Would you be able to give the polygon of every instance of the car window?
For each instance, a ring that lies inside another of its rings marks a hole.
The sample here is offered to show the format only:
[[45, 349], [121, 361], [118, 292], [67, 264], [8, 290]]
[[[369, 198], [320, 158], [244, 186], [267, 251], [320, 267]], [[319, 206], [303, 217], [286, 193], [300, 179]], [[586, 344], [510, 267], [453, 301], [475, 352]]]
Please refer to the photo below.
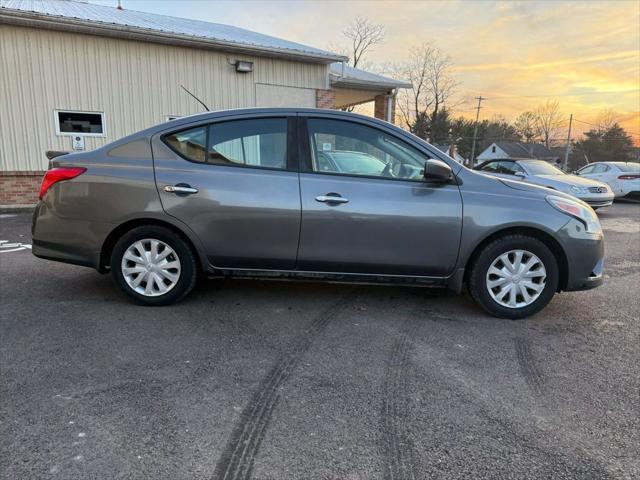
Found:
[[561, 170], [549, 163], [543, 160], [527, 160], [525, 163], [528, 170], [531, 175], [564, 175], [565, 173]]
[[287, 119], [283, 118], [236, 120], [211, 124], [181, 131], [165, 136], [164, 141], [183, 157], [195, 162], [225, 165], [238, 165], [269, 168], [286, 168], [287, 150]]
[[164, 137], [164, 141], [178, 153], [188, 159], [197, 162], [205, 162], [206, 142], [207, 128], [204, 126], [173, 133]]
[[640, 163], [636, 163], [630, 162], [626, 163], [622, 162], [616, 162], [615, 165], [617, 168], [623, 172], [631, 172], [640, 173]]
[[207, 163], [227, 165], [242, 165], [260, 167], [285, 169], [287, 154], [287, 120], [283, 118], [271, 118], [230, 121], [212, 124], [209, 128], [207, 156]]
[[582, 175], [583, 174], [588, 174], [593, 173], [594, 167], [596, 166], [592, 165], [589, 165], [580, 170], [578, 173]]
[[596, 164], [594, 167], [593, 171], [591, 173], [597, 174], [602, 173], [603, 173], [609, 170], [609, 168], [604, 164]]
[[494, 173], [500, 173], [499, 170], [500, 166], [500, 162], [496, 161], [492, 161], [481, 167], [479, 170], [482, 171]]
[[424, 164], [430, 157], [424, 154], [393, 136], [374, 128], [351, 122], [328, 119], [308, 119], [308, 125], [313, 171], [327, 173], [350, 175], [374, 176], [410, 180], [423, 180]]
[[510, 161], [500, 161], [498, 167], [498, 173], [506, 174], [510, 175], [514, 175], [518, 172], [520, 173], [524, 173], [523, 168], [519, 166], [516, 162]]

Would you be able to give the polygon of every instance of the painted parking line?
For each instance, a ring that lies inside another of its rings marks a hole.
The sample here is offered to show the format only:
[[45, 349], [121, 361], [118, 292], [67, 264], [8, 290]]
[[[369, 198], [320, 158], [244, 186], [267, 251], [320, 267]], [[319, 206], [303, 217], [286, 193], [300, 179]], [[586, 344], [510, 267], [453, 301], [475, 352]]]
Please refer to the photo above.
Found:
[[0, 254], [16, 252], [26, 250], [32, 250], [32, 244], [24, 244], [19, 242], [11, 243], [7, 240], [0, 240]]

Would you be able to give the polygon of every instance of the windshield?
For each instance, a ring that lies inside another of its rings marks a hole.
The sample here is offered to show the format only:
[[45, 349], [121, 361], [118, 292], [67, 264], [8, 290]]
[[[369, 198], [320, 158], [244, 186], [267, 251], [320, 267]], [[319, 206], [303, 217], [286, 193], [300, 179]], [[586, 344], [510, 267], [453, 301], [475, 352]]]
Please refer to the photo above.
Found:
[[622, 172], [629, 172], [640, 173], [640, 163], [633, 163], [617, 162], [613, 162], [613, 164], [619, 168]]
[[542, 160], [535, 160], [531, 161], [522, 162], [521, 165], [532, 175], [565, 175], [565, 173], [559, 169], [547, 162]]
[[385, 166], [383, 162], [372, 156], [356, 153], [343, 153], [333, 152], [333, 158], [341, 172], [349, 173], [370, 174], [378, 174], [384, 170]]

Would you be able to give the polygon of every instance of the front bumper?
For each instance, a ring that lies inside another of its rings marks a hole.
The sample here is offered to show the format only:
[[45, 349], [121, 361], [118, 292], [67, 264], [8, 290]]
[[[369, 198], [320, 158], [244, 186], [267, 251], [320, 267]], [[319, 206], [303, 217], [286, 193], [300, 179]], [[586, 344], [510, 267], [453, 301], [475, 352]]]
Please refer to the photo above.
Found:
[[604, 278], [604, 239], [602, 233], [596, 234], [586, 233], [583, 223], [576, 219], [571, 219], [558, 233], [558, 238], [562, 245], [567, 258], [567, 273], [566, 284], [562, 290], [571, 291], [586, 290], [602, 285]]
[[578, 198], [591, 206], [596, 208], [609, 206], [612, 205], [615, 196], [611, 194], [607, 195], [602, 195], [592, 196], [578, 197]]

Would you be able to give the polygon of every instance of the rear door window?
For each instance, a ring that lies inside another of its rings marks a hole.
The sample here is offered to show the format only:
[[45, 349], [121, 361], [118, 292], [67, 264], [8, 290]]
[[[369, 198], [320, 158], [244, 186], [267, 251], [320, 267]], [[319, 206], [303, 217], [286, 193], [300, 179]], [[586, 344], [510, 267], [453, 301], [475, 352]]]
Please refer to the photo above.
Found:
[[209, 128], [209, 134], [207, 154], [207, 163], [227, 165], [238, 165], [282, 169], [286, 169], [287, 151], [287, 118], [269, 118], [262, 119], [239, 120], [212, 124]]
[[192, 161], [201, 163], [205, 162], [207, 126], [204, 126], [181, 131], [165, 136], [164, 140], [172, 149], [185, 158]]
[[287, 165], [287, 118], [267, 118], [265, 119], [252, 119], [221, 122], [180, 131], [165, 136], [163, 141], [182, 157], [195, 162], [222, 165], [285, 169]]

